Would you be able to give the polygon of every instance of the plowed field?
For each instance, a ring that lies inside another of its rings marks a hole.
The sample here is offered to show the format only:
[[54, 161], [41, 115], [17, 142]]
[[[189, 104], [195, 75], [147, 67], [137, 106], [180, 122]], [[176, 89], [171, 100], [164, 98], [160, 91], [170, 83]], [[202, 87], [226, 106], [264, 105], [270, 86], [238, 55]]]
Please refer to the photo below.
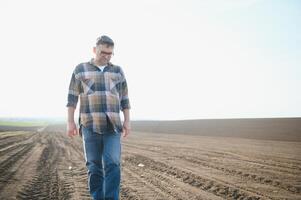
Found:
[[[122, 180], [120, 193], [121, 199], [126, 200], [138, 199], [155, 200], [186, 199], [190, 200], [197, 199], [284, 199], [301, 199], [301, 142], [264, 140], [233, 137], [215, 137], [191, 135], [147, 133], [143, 132], [132, 132], [129, 138], [122, 140]], [[0, 199], [76, 199], [81, 200], [90, 198], [87, 185], [87, 173], [83, 154], [82, 141], [80, 137], [70, 138], [66, 136], [64, 129], [59, 126], [48, 126], [47, 128], [36, 131], [8, 131], [0, 132]]]

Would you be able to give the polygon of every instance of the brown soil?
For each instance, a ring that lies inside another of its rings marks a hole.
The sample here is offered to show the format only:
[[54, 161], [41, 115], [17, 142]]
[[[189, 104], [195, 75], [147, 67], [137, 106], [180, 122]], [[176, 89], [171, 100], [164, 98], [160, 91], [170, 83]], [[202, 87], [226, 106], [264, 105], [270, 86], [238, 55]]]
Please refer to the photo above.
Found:
[[193, 135], [233, 137], [266, 140], [293, 141], [301, 141], [301, 118], [244, 118], [240, 119], [204, 119], [188, 120], [166, 121], [132, 121], [132, 128], [137, 131], [159, 133], [186, 134]]
[[[129, 138], [122, 140], [122, 178], [120, 194], [122, 200], [142, 199], [155, 200], [186, 199], [190, 200], [197, 199], [245, 199], [301, 199], [301, 142], [264, 140], [230, 137], [213, 137], [207, 136], [137, 132], [132, 132]], [[72, 138], [67, 137], [61, 126], [50, 126], [43, 130], [24, 132], [9, 136], [6, 132], [0, 132], [0, 199], [25, 199], [91, 199], [87, 188], [87, 174], [85, 165], [81, 137]], [[72, 166], [71, 171], [68, 166]]]
[[0, 126], [0, 132], [9, 131], [35, 131], [43, 127], [40, 126], [31, 126], [27, 127], [23, 126]]

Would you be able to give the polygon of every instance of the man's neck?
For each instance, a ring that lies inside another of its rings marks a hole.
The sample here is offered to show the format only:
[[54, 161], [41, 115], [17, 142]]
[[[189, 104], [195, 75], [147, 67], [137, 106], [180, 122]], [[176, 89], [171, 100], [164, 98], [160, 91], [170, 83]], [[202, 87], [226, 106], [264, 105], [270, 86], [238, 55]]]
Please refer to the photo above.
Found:
[[105, 66], [109, 63], [105, 63], [97, 62], [94, 58], [93, 60], [93, 64], [97, 66]]

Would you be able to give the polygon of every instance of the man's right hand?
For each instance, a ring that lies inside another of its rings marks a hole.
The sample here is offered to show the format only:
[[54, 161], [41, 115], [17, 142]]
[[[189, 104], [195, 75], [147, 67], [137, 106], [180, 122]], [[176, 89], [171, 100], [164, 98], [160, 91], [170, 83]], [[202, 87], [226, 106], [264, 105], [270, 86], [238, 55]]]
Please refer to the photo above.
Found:
[[78, 132], [75, 122], [68, 122], [67, 127], [67, 134], [70, 138], [71, 137], [78, 135]]

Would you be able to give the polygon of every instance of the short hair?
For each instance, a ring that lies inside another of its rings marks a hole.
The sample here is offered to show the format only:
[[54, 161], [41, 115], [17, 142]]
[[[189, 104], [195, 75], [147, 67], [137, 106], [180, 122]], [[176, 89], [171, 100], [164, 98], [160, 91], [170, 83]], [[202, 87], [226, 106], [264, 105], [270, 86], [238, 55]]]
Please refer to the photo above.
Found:
[[101, 45], [99, 44], [104, 45], [104, 44], [110, 46], [114, 46], [114, 44], [113, 40], [109, 37], [105, 35], [101, 35], [103, 36], [98, 37], [96, 41], [96, 46]]

